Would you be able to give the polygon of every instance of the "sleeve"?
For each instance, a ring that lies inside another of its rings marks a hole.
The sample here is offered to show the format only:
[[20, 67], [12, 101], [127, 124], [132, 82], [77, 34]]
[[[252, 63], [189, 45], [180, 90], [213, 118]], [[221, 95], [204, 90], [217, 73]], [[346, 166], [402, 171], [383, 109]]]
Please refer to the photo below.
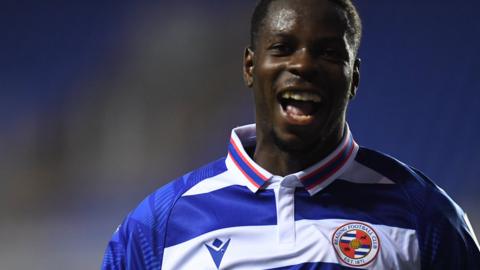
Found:
[[149, 222], [151, 219], [146, 215], [149, 210], [144, 208], [145, 203], [143, 201], [139, 207], [126, 217], [122, 224], [117, 228], [107, 246], [104, 257], [102, 267], [103, 270], [120, 270], [127, 269], [131, 270], [140, 269], [160, 269], [161, 256], [163, 253], [163, 246], [155, 239], [161, 238], [162, 232], [155, 229], [155, 224]]
[[448, 196], [444, 191], [437, 187], [426, 199], [423, 213], [419, 219], [418, 226], [419, 238], [419, 242], [421, 253], [422, 269], [472, 269], [476, 269], [480, 270], [480, 250], [473, 231], [465, 214], [461, 208], [452, 200]]
[[107, 246], [104, 256], [103, 260], [102, 269], [107, 270], [126, 269], [125, 264], [125, 247], [120, 238], [120, 229], [124, 229], [121, 223], [117, 228]]
[[163, 256], [167, 221], [173, 204], [176, 198], [176, 194], [169, 184], [152, 194], [142, 201], [137, 208], [128, 215], [114, 233], [106, 248], [101, 269], [106, 270], [122, 270], [126, 269], [131, 270], [143, 269], [148, 270], [156, 270], [161, 269]]

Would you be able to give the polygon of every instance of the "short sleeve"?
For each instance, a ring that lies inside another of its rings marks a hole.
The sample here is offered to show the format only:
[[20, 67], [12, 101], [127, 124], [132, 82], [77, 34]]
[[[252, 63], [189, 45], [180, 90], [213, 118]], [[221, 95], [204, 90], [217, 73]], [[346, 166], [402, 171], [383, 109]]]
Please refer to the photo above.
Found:
[[103, 260], [102, 269], [107, 270], [117, 270], [130, 269], [128, 270], [143, 269], [147, 270], [154, 269], [161, 269], [166, 231], [166, 225], [173, 205], [179, 195], [178, 181], [174, 181], [161, 188], [144, 199], [124, 220], [113, 235], [107, 246]]
[[147, 198], [131, 213], [124, 220], [114, 233], [107, 246], [103, 260], [102, 269], [106, 270], [137, 269], [161, 269], [161, 257], [163, 253], [163, 248], [162, 241], [158, 241], [164, 234], [158, 226], [158, 220], [153, 213], [151, 206], [154, 206], [151, 202], [155, 196], [154, 194]]

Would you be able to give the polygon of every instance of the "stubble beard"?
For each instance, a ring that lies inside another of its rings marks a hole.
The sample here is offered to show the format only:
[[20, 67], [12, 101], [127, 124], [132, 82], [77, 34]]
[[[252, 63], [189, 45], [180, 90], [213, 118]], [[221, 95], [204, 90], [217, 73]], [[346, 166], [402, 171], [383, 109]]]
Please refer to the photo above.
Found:
[[270, 132], [270, 135], [273, 139], [274, 144], [277, 146], [280, 151], [291, 154], [295, 156], [304, 156], [311, 152], [326, 141], [326, 137], [321, 137], [314, 141], [307, 143], [292, 142], [288, 142], [280, 138], [273, 128]]

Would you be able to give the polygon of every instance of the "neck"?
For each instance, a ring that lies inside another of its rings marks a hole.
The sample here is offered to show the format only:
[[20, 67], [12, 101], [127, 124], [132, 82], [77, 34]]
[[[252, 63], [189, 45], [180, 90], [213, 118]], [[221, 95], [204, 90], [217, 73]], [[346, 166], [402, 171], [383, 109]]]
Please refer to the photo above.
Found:
[[311, 166], [327, 156], [338, 146], [343, 136], [344, 128], [342, 127], [320, 142], [313, 146], [307, 147], [303, 150], [298, 150], [292, 151], [278, 145], [272, 138], [268, 138], [257, 133], [257, 143], [253, 157], [256, 162], [265, 169], [273, 174], [283, 176], [298, 172]]

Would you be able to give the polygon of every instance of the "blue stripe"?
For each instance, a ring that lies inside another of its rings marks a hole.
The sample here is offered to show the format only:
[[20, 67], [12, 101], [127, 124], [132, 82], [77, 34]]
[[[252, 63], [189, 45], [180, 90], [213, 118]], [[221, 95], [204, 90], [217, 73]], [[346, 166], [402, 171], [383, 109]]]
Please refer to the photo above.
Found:
[[352, 237], [356, 237], [356, 234], [354, 233], [347, 233], [343, 236]]
[[[177, 202], [170, 215], [165, 243], [166, 247], [181, 243], [211, 231], [229, 227], [244, 226], [276, 225], [276, 211], [274, 194], [272, 190], [262, 190], [253, 194], [246, 186], [231, 186], [208, 193], [181, 197]], [[320, 193], [310, 196], [304, 188], [298, 188], [295, 195], [295, 220], [309, 219], [313, 220], [332, 219], [358, 220], [374, 224], [379, 224], [404, 228], [414, 229], [409, 210], [404, 207], [405, 200], [395, 185], [380, 185], [356, 184], [340, 180], [337, 180]]]
[[347, 243], [347, 244], [351, 242], [350, 240], [343, 240], [343, 239], [339, 241], [342, 243]]
[[346, 148], [341, 154], [341, 155], [337, 160], [333, 162], [328, 166], [322, 169], [322, 170], [315, 174], [309, 177], [302, 180], [304, 186], [309, 187], [314, 186], [318, 181], [323, 180], [324, 180], [325, 176], [326, 176], [339, 167], [347, 158], [349, 153], [353, 146], [353, 139], [350, 138], [348, 142], [348, 146]]
[[370, 245], [361, 245], [361, 248], [370, 248]]
[[339, 264], [331, 263], [319, 262], [316, 262], [312, 263], [304, 263], [295, 265], [285, 266], [277, 268], [272, 268], [267, 270], [354, 270], [365, 269], [363, 268], [353, 268], [345, 266], [343, 266]]
[[309, 219], [313, 220], [328, 219], [343, 219], [364, 221], [373, 224], [380, 224], [410, 229], [415, 229], [415, 218], [411, 209], [404, 206], [409, 205], [408, 199], [398, 185], [382, 184], [357, 184], [341, 180], [337, 180], [320, 192], [311, 197], [305, 189], [297, 189], [296, 193], [295, 208], [295, 220]]
[[366, 255], [370, 252], [357, 251], [355, 251], [355, 255]]
[[173, 209], [167, 226], [166, 247], [181, 243], [206, 233], [212, 231], [224, 228], [239, 226], [251, 226], [272, 225], [276, 225], [276, 210], [274, 194], [272, 190], [262, 190], [256, 193], [252, 193], [249, 189], [244, 186], [231, 186], [208, 193], [190, 196], [185, 196], [180, 198]]
[[236, 150], [234, 146], [230, 143], [228, 148], [230, 153], [232, 157], [238, 164], [243, 171], [254, 180], [254, 182], [258, 184], [258, 186], [262, 186], [265, 182], [262, 178], [255, 173], [243, 160], [240, 156], [240, 155]]

